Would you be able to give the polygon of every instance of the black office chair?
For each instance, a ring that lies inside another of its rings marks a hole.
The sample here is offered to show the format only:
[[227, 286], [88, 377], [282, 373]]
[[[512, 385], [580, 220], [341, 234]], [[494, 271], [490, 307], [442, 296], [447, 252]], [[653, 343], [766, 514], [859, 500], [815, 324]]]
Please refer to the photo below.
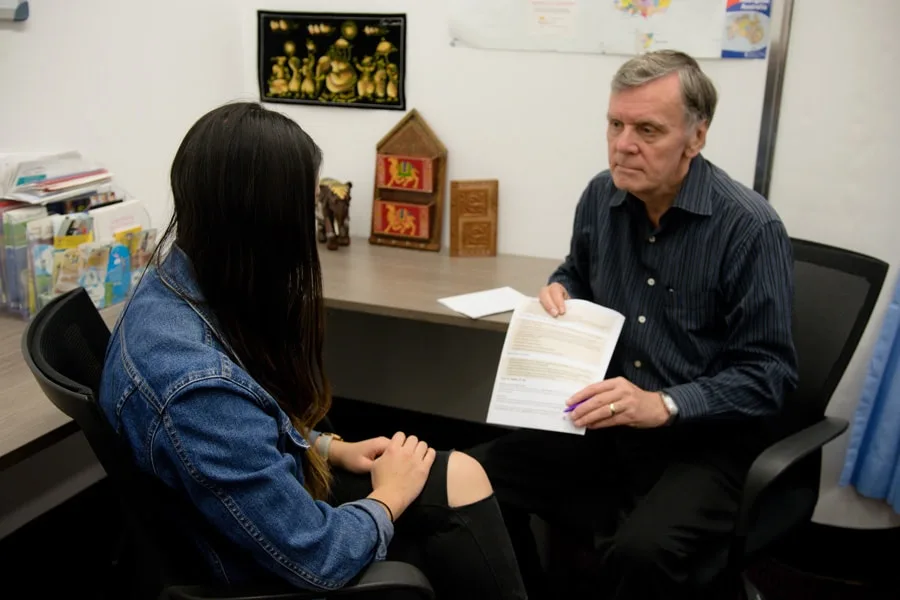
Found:
[[799, 361], [799, 387], [786, 401], [777, 422], [783, 437], [756, 457], [747, 475], [740, 508], [727, 558], [727, 568], [723, 577], [737, 584], [741, 594], [751, 600], [762, 600], [763, 596], [744, 574], [745, 570], [781, 540], [811, 520], [819, 495], [822, 447], [843, 433], [849, 425], [845, 419], [825, 416], [826, 408], [852, 357], [870, 318], [888, 272], [888, 264], [873, 257], [810, 241], [793, 239], [795, 292], [793, 316], [793, 335]]
[[[746, 477], [740, 508], [730, 543], [718, 553], [706, 558], [694, 571], [691, 583], [705, 600], [730, 600], [740, 598], [764, 600], [746, 574], [747, 570], [774, 548], [775, 544], [811, 520], [819, 495], [822, 447], [845, 431], [848, 426], [847, 420], [825, 416], [825, 410], [862, 336], [882, 287], [888, 268], [887, 263], [871, 257], [814, 242], [793, 239], [795, 292], [792, 330], [799, 361], [799, 388], [785, 401], [783, 412], [772, 421], [775, 443], [761, 453], [752, 464]], [[599, 567], [596, 553], [580, 551], [578, 561], [591, 579]], [[562, 548], [563, 555], [571, 552], [571, 548]], [[560, 548], [554, 543], [551, 552]]]
[[[336, 591], [304, 591], [279, 583], [225, 587], [204, 579], [205, 568], [191, 540], [181, 537], [187, 522], [202, 522], [196, 509], [157, 479], [140, 471], [132, 461], [130, 451], [108, 424], [97, 403], [103, 363], [110, 332], [84, 289], [80, 288], [54, 299], [35, 316], [23, 335], [22, 349], [25, 360], [42, 389], [53, 403], [79, 426], [120, 497], [134, 556], [133, 592], [140, 598], [168, 598], [174, 600], [215, 599], [291, 600], [344, 597], [365, 598], [407, 598], [434, 599], [434, 593], [426, 577], [412, 565], [398, 562], [375, 562], [348, 586]], [[214, 538], [219, 534], [210, 528], [205, 532]], [[173, 515], [184, 521], [171, 521]]]

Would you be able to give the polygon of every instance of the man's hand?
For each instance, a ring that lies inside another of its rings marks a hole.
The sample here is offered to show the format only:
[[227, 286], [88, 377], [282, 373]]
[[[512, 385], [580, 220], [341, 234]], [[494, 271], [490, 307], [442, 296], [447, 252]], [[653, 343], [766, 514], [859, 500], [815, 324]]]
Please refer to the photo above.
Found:
[[662, 426], [668, 421], [670, 415], [659, 393], [645, 391], [624, 378], [619, 377], [589, 385], [571, 397], [567, 402], [568, 407], [580, 403], [569, 415], [576, 426], [592, 429], [623, 425], [639, 428], [650, 428]]
[[385, 437], [378, 437], [358, 442], [350, 443], [338, 440], [333, 440], [329, 450], [329, 463], [333, 466], [353, 473], [364, 474], [371, 472], [373, 463], [386, 449], [391, 441]]
[[544, 309], [550, 314], [555, 317], [565, 313], [565, 301], [570, 298], [566, 289], [559, 283], [553, 283], [542, 288], [539, 294], [539, 299]]

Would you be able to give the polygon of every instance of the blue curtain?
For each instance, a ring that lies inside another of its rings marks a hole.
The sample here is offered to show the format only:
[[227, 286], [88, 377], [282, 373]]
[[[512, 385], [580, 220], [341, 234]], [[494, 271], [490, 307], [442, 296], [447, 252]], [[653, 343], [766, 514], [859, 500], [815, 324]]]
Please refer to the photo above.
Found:
[[851, 436], [840, 484], [854, 486], [861, 495], [872, 498], [885, 500], [900, 514], [900, 279], [898, 279], [893, 299], [888, 309], [870, 364], [860, 400], [852, 422]]

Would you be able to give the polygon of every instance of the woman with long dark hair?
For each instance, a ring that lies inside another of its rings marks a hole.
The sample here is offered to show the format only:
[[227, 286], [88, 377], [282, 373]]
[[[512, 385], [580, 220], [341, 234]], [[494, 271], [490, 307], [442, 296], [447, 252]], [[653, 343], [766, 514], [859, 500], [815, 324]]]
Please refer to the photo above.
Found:
[[112, 333], [99, 398], [105, 416], [131, 449], [137, 465], [175, 491], [199, 515], [186, 528], [201, 552], [209, 579], [234, 583], [279, 578], [305, 589], [342, 588], [372, 562], [394, 557], [415, 563], [426, 573], [441, 598], [525, 598], [524, 590], [511, 545], [487, 476], [476, 460], [460, 452], [436, 452], [423, 441], [404, 433], [352, 443], [316, 429], [330, 407], [330, 393], [322, 362], [324, 308], [315, 226], [315, 200], [321, 156], [313, 140], [292, 120], [253, 103], [235, 103], [210, 111], [190, 129], [176, 154], [170, 174], [175, 210], [152, 267], [146, 272]]

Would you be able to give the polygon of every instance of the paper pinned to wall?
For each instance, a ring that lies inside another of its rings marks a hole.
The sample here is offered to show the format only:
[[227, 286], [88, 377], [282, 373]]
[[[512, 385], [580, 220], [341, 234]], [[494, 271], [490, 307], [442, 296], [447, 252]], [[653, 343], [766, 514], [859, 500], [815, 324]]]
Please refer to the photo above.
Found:
[[771, 0], [742, 1], [738, 0], [450, 0], [449, 26], [453, 44], [486, 49], [528, 50], [631, 55], [659, 49], [678, 49], [698, 58], [765, 58], [768, 43]]

